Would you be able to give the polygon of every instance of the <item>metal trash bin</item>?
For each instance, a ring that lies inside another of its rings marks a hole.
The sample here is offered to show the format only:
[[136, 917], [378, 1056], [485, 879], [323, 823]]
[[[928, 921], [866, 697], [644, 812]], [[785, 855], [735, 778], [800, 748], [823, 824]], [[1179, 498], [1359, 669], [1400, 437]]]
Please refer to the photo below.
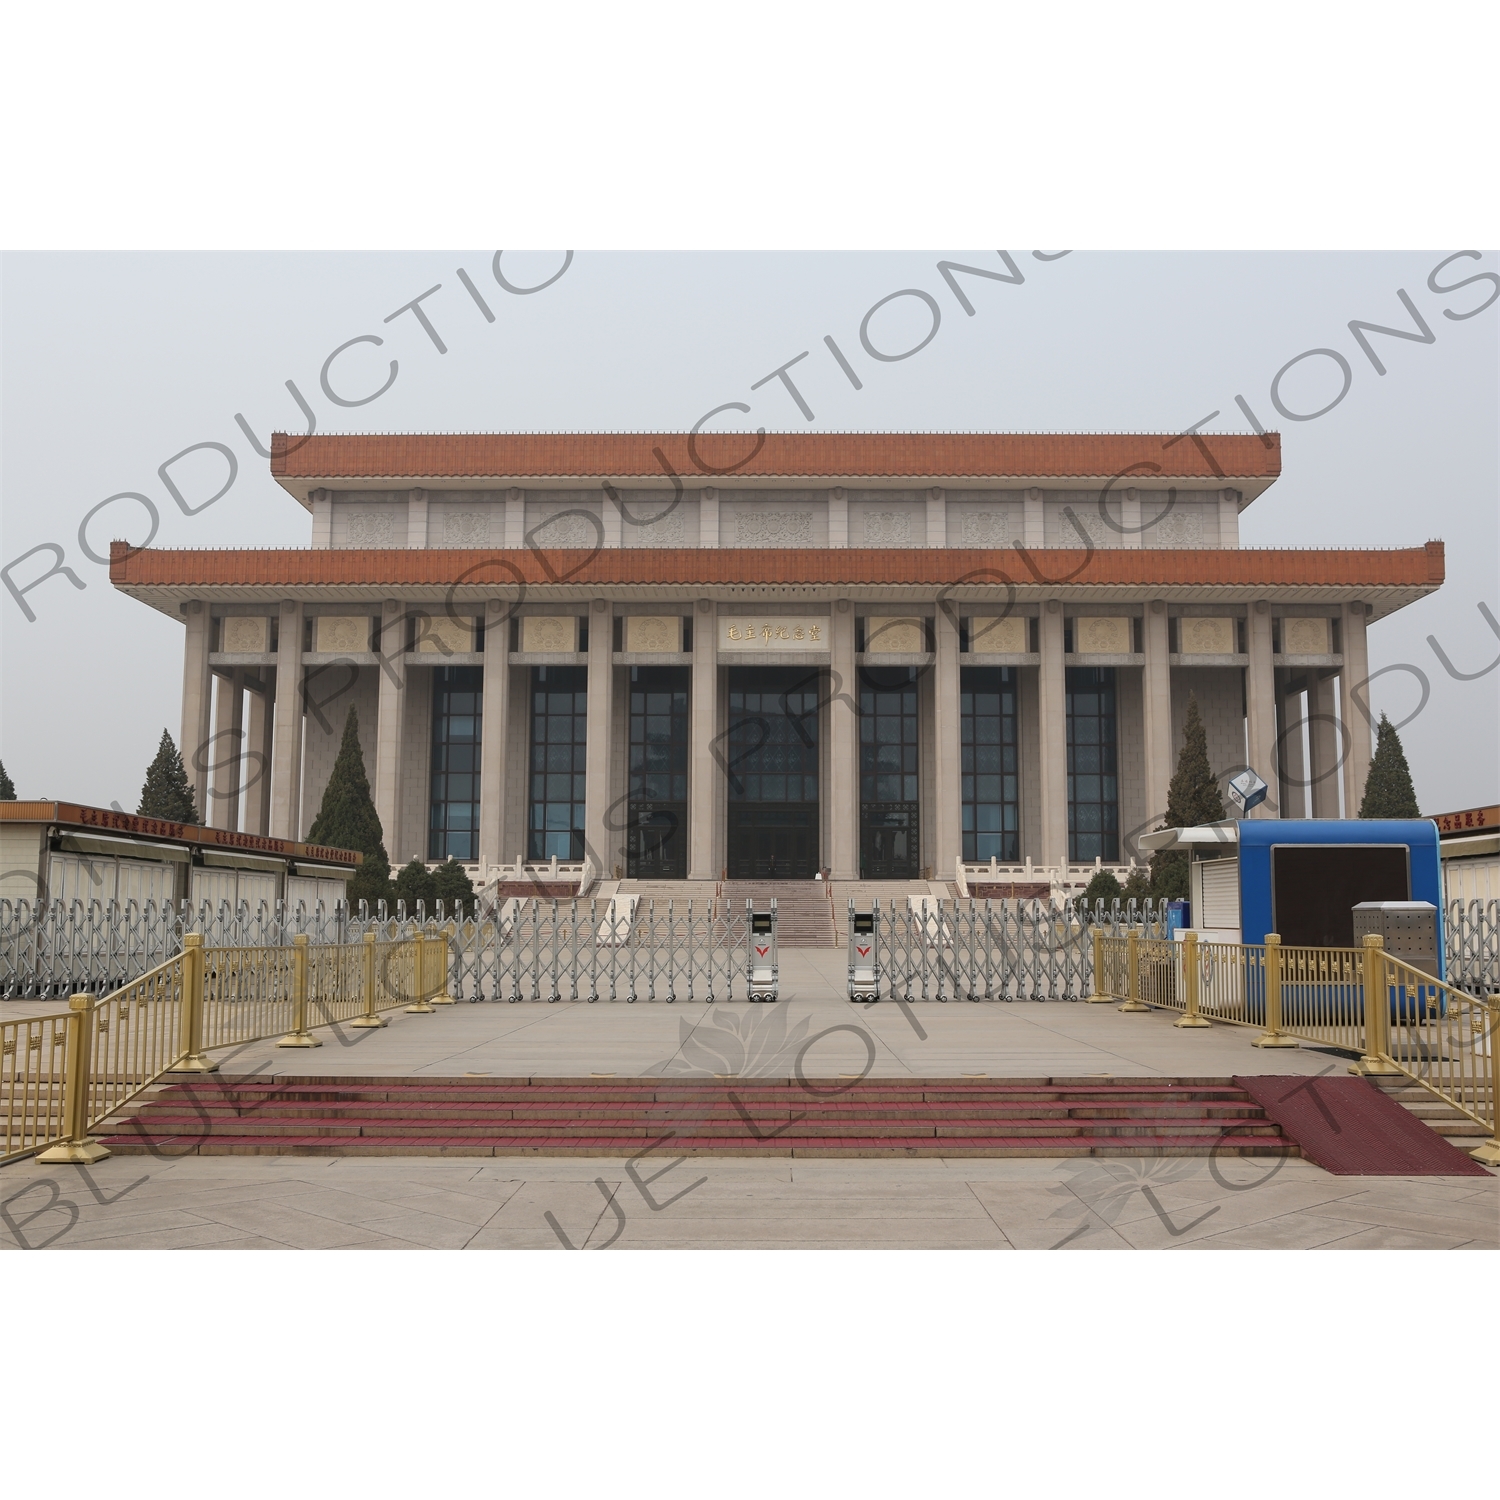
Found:
[[749, 924], [747, 964], [747, 988], [749, 1001], [759, 1003], [773, 1003], [779, 999], [779, 965], [777, 947], [776, 922], [777, 901], [772, 897], [769, 912], [755, 912], [752, 902], [747, 901]]
[[869, 912], [856, 912], [852, 898], [848, 906], [848, 998], [855, 1003], [876, 1003], [879, 999], [880, 967], [878, 949], [878, 908]]

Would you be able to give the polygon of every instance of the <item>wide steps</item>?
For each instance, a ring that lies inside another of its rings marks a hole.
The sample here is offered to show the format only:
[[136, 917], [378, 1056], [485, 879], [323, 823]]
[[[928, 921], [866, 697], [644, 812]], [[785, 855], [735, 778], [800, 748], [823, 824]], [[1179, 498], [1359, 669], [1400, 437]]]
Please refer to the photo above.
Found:
[[260, 1079], [209, 1077], [163, 1087], [119, 1112], [95, 1134], [119, 1154], [451, 1155], [639, 1155], [652, 1150], [675, 1155], [947, 1156], [1034, 1156], [1263, 1154], [1296, 1151], [1248, 1095], [1225, 1080], [975, 1080], [925, 1079], [808, 1080], [805, 1087], [787, 1080]]

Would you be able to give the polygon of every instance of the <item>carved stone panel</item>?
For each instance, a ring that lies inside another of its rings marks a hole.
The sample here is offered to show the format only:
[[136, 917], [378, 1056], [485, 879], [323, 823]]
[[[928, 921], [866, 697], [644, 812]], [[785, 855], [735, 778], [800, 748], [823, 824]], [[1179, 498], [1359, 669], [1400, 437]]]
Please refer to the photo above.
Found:
[[1128, 617], [1102, 617], [1080, 616], [1074, 620], [1074, 651], [1081, 654], [1129, 654], [1132, 650], [1132, 635], [1131, 622]]
[[1331, 651], [1329, 622], [1328, 618], [1306, 618], [1291, 617], [1282, 619], [1282, 650], [1288, 654], [1327, 654]]
[[925, 621], [918, 617], [867, 617], [865, 633], [865, 653], [924, 653], [926, 649]]
[[416, 648], [417, 652], [444, 655], [473, 652], [475, 648], [474, 620], [462, 617], [456, 619], [444, 612], [440, 606], [428, 619], [419, 619]]
[[864, 517], [865, 545], [869, 547], [886, 547], [905, 548], [914, 545], [913, 532], [913, 517], [910, 511], [871, 511], [866, 512]]
[[1236, 653], [1236, 639], [1235, 620], [1227, 617], [1183, 617], [1179, 623], [1181, 655], [1227, 655]]
[[1006, 617], [972, 617], [969, 626], [969, 648], [971, 652], [1024, 653], [1029, 649], [1028, 621], [1023, 617], [1010, 616]]
[[743, 548], [805, 548], [813, 545], [813, 519], [810, 511], [757, 511], [740, 512], [736, 519], [736, 546]]
[[374, 549], [388, 549], [405, 546], [405, 514], [398, 515], [393, 507], [382, 506], [369, 510], [349, 512], [346, 519], [347, 545], [351, 548]]
[[1013, 541], [1011, 513], [1007, 510], [1002, 511], [966, 512], [960, 517], [958, 544], [964, 548], [983, 549], [1001, 549], [1009, 547]]
[[680, 616], [641, 616], [629, 615], [624, 620], [624, 649], [629, 652], [680, 652], [682, 648], [682, 620]]
[[370, 627], [368, 618], [361, 616], [315, 616], [313, 623], [313, 651], [318, 652], [337, 652], [344, 653], [367, 652], [370, 648]]
[[578, 620], [576, 616], [523, 616], [520, 623], [520, 649], [524, 652], [577, 652]]
[[266, 653], [269, 649], [269, 618], [264, 616], [228, 616], [221, 620], [220, 649], [225, 652], [246, 653]]
[[485, 509], [467, 510], [450, 510], [445, 512], [441, 544], [444, 548], [458, 550], [482, 549], [491, 546], [490, 523], [490, 511]]

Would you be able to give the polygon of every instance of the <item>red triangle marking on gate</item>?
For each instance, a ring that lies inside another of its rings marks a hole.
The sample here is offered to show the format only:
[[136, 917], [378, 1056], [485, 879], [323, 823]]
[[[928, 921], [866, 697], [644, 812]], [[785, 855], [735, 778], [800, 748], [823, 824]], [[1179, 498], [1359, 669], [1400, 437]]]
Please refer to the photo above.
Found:
[[857, 947], [856, 951], [859, 956], [866, 956], [870, 950], [868, 947], [859, 948]]
[[759, 947], [755, 950], [759, 956], [765, 956], [768, 951], [768, 947]]

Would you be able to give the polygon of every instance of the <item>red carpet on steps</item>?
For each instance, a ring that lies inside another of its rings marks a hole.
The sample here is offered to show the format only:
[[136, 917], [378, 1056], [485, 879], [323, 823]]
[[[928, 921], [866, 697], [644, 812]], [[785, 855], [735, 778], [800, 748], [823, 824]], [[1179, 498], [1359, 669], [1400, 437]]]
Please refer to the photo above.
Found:
[[1240, 1076], [1233, 1079], [1301, 1149], [1304, 1156], [1334, 1175], [1488, 1176], [1484, 1168], [1362, 1077]]

